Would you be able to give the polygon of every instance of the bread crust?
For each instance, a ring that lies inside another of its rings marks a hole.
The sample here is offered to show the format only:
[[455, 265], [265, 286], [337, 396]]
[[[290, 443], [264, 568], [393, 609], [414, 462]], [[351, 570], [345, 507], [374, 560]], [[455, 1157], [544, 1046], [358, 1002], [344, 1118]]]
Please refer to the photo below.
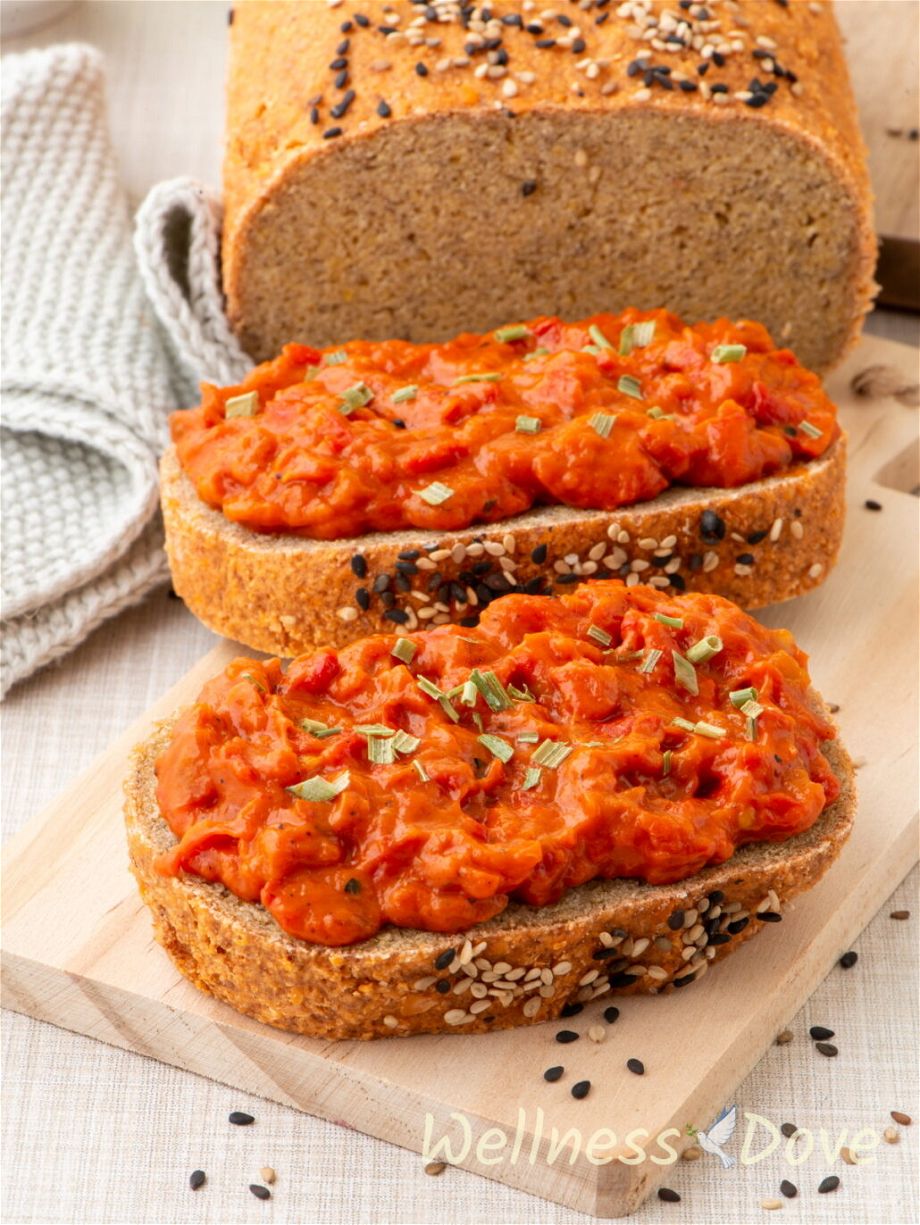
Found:
[[570, 891], [559, 903], [539, 909], [512, 903], [503, 914], [458, 936], [389, 928], [363, 943], [343, 949], [309, 944], [287, 935], [261, 906], [235, 898], [226, 888], [191, 875], [161, 876], [154, 867], [156, 856], [176, 843], [156, 804], [155, 760], [169, 740], [172, 722], [164, 722], [135, 751], [125, 789], [125, 813], [131, 869], [153, 918], [155, 935], [182, 974], [203, 991], [258, 1020], [288, 1031], [330, 1039], [357, 1039], [441, 1032], [480, 1033], [555, 1019], [565, 1006], [620, 994], [655, 993], [689, 985], [769, 922], [777, 922], [789, 901], [818, 882], [839, 853], [850, 832], [856, 804], [853, 766], [839, 740], [824, 749], [841, 784], [841, 794], [811, 829], [782, 843], [756, 843], [739, 849], [730, 860], [676, 884], [654, 886], [627, 880], [595, 882]]
[[[793, 598], [819, 585], [836, 562], [844, 523], [846, 438], [843, 434], [822, 457], [778, 475], [731, 490], [672, 488], [656, 499], [610, 512], [588, 512], [562, 507], [541, 508], [496, 524], [447, 533], [414, 531], [369, 534], [357, 539], [314, 541], [288, 535], [261, 535], [233, 523], [201, 501], [170, 447], [161, 461], [161, 492], [167, 550], [175, 591], [207, 627], [258, 650], [288, 658], [319, 645], [340, 646], [373, 632], [440, 624], [469, 616], [488, 597], [543, 579], [543, 591], [556, 594], [593, 575], [718, 594], [750, 609]], [[468, 580], [475, 566], [475, 585]]]
[[[224, 281], [231, 321], [247, 350], [260, 361], [294, 338], [323, 347], [351, 336], [429, 340], [548, 312], [573, 317], [621, 307], [666, 305], [685, 317], [756, 317], [813, 369], [828, 369], [854, 343], [871, 303], [876, 249], [865, 155], [837, 25], [829, 3], [782, 6], [747, 0], [736, 8], [740, 50], [706, 79], [728, 89], [722, 107], [697, 92], [647, 87], [625, 69], [644, 47], [618, 12], [598, 28], [590, 14], [575, 13], [589, 60], [605, 66], [589, 79], [561, 47], [540, 51], [531, 36], [506, 31], [511, 76], [534, 77], [507, 101], [500, 80], [474, 78], [473, 66], [436, 71], [435, 64], [464, 57], [465, 31], [451, 23], [437, 25], [438, 51], [411, 47], [374, 29], [350, 30], [345, 61], [354, 98], [341, 122], [328, 115], [338, 96], [329, 71], [352, 7], [276, 3], [239, 3], [231, 32], [223, 252]], [[766, 46], [800, 79], [780, 82], [768, 105], [755, 110], [736, 97], [765, 71], [752, 54]], [[708, 89], [697, 73], [699, 54], [657, 50], [652, 58]], [[394, 0], [405, 27], [419, 10]], [[313, 123], [308, 98], [321, 98]], [[690, 216], [694, 241], [683, 241]]]

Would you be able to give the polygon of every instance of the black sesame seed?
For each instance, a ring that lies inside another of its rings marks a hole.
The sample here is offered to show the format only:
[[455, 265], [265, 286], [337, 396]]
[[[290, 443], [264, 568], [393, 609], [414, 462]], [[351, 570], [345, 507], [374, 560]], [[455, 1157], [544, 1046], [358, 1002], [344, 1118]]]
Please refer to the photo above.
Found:
[[394, 593], [391, 591], [384, 591], [381, 596], [381, 601], [385, 609], [390, 609], [394, 608], [396, 602]]
[[355, 878], [350, 878], [346, 883], [344, 887], [344, 893], [351, 895], [355, 895], [361, 892], [361, 885], [359, 880]]
[[230, 8], [227, 13], [227, 25], [232, 27], [234, 20], [234, 12], [233, 8]]
[[315, 125], [319, 123], [319, 110], [315, 105], [310, 111], [310, 120], [311, 124]]
[[558, 1081], [564, 1073], [564, 1067], [561, 1065], [556, 1065], [546, 1069], [543, 1075], [544, 1080], [551, 1083]]
[[409, 619], [407, 613], [402, 610], [393, 608], [384, 612], [383, 617], [385, 619], [401, 625], [407, 623]]
[[531, 561], [537, 565], [542, 565], [546, 560], [548, 552], [548, 547], [545, 543], [539, 545], [532, 550], [531, 555]]
[[683, 988], [691, 983], [695, 976], [694, 972], [673, 980], [673, 986], [677, 989]]
[[341, 127], [332, 127], [324, 131], [322, 135], [324, 139], [332, 139], [341, 135], [343, 130]]
[[376, 594], [380, 594], [385, 591], [386, 591], [390, 584], [390, 576], [387, 574], [382, 574], [377, 576], [372, 585], [372, 589]]
[[526, 28], [528, 33], [535, 34], [539, 34], [543, 32], [543, 27], [541, 23], [537, 22], [532, 22], [527, 24]]
[[572, 1097], [578, 1100], [584, 1099], [590, 1091], [591, 1082], [588, 1080], [578, 1082], [572, 1086], [571, 1093]]
[[381, 99], [377, 106], [377, 114], [383, 118], [388, 118], [391, 116], [392, 112], [391, 108], [387, 102]]
[[553, 38], [536, 39], [535, 46], [542, 49], [548, 49], [554, 47], [557, 41]]
[[615, 958], [621, 956], [620, 951], [618, 947], [602, 947], [592, 954], [593, 959], [602, 961]]
[[521, 192], [522, 196], [527, 197], [533, 194], [537, 189], [537, 182], [533, 180], [525, 180], [521, 185]]
[[725, 901], [725, 895], [723, 891], [719, 890], [711, 891], [707, 896], [707, 899], [711, 906], [720, 905]]
[[582, 576], [575, 574], [556, 575], [555, 583], [559, 585], [569, 585], [579, 582]]
[[677, 909], [668, 917], [667, 924], [668, 928], [674, 931], [681, 929], [684, 923], [685, 913], [683, 909]]
[[446, 980], [439, 980], [435, 985], [435, 990], [440, 994], [447, 994], [450, 989], [450, 983]]
[[782, 915], [778, 913], [766, 911], [761, 913], [756, 916], [761, 922], [777, 923], [782, 921]]
[[572, 42], [571, 47], [572, 53], [580, 55], [586, 50], [586, 41], [582, 38], [577, 38]]
[[569, 1002], [564, 1005], [560, 1012], [560, 1017], [564, 1019], [579, 1015], [583, 1011], [584, 1005], [578, 1002]]
[[858, 959], [858, 955], [855, 951], [851, 950], [845, 953], [839, 960], [839, 965], [844, 969], [848, 969], [855, 965]]
[[456, 954], [455, 949], [449, 948], [442, 952], [435, 960], [434, 965], [436, 970], [442, 970], [447, 968], [452, 962]]
[[833, 1044], [828, 1042], [817, 1042], [816, 1047], [817, 1051], [823, 1055], [830, 1058], [837, 1056], [839, 1052], [837, 1047]]
[[399, 418], [394, 418], [392, 422], [395, 428], [400, 429], [406, 429], [406, 425], [405, 421]]
[[595, 26], [601, 26], [608, 20], [610, 15], [609, 12], [604, 12], [595, 19]]
[[768, 530], [762, 530], [753, 532], [747, 535], [746, 538], [747, 543], [751, 545], [755, 545], [761, 542], [768, 534]]
[[682, 576], [676, 573], [669, 576], [671, 586], [675, 588], [675, 590], [682, 591], [686, 590], [686, 582]]
[[749, 565], [753, 565], [755, 561], [754, 555], [748, 552], [737, 555], [736, 560], [739, 564]]
[[395, 564], [395, 568], [400, 574], [409, 575], [414, 575], [418, 573], [418, 568], [412, 561], [397, 561]]
[[628, 987], [634, 985], [636, 981], [635, 977], [622, 971], [609, 974], [609, 983], [612, 988]]
[[749, 923], [749, 917], [744, 917], [744, 918], [736, 920], [728, 924], [727, 929], [731, 934], [737, 934], [743, 930]]
[[566, 15], [562, 14], [558, 14], [556, 18], [557, 23], [569, 29], [572, 25], [572, 20]]
[[397, 27], [382, 25], [378, 25], [378, 31], [384, 35], [388, 36], [397, 32]]
[[405, 575], [401, 573], [397, 573], [394, 580], [394, 587], [395, 591], [405, 594], [411, 590], [411, 584], [409, 578]]
[[234, 1111], [228, 1117], [228, 1121], [232, 1124], [240, 1126], [251, 1125], [254, 1121], [254, 1116], [244, 1112]]
[[605, 1009], [603, 1014], [605, 1021], [611, 1024], [615, 1022], [619, 1018], [620, 1010], [615, 1006], [610, 1006]]
[[501, 22], [506, 25], [521, 28], [523, 25], [523, 18], [518, 14], [506, 14], [501, 17]]
[[361, 579], [365, 578], [367, 574], [367, 565], [366, 558], [360, 554], [356, 554], [352, 556], [350, 563], [352, 570], [355, 576]]
[[797, 1134], [799, 1129], [794, 1123], [788, 1122], [782, 1124], [780, 1130], [783, 1136], [787, 1138], [790, 1138]]
[[723, 93], [727, 94], [729, 90], [727, 85], [723, 83], [716, 83], [711, 86], [711, 91], [714, 93]]
[[353, 28], [353, 22], [345, 20], [340, 26], [340, 33], [347, 34], [351, 32]]
[[696, 83], [692, 81], [684, 79], [679, 82], [680, 89], [685, 92], [694, 92], [698, 90], [698, 87]]
[[714, 64], [718, 67], [724, 67], [726, 61], [724, 55], [718, 51], [714, 51], [712, 58]]
[[783, 1179], [780, 1185], [780, 1190], [783, 1196], [791, 1199], [796, 1197], [798, 1193], [797, 1187], [788, 1180]]
[[[335, 72], [348, 67], [348, 60], [344, 56], [340, 56], [329, 63], [329, 68]], [[347, 41], [345, 45], [347, 51]]]
[[350, 44], [350, 40], [346, 38], [339, 43], [336, 49], [337, 55], [343, 56], [347, 54]]
[[370, 595], [365, 587], [358, 587], [355, 592], [355, 600], [358, 605], [363, 611], [367, 611], [370, 606]]
[[710, 936], [708, 941], [709, 945], [716, 946], [730, 942], [731, 936], [726, 933], [720, 933], [716, 932]]
[[867, 499], [864, 503], [864, 507], [868, 510], [873, 511], [882, 511], [882, 504], [873, 499]]
[[671, 1203], [677, 1203], [681, 1201], [681, 1196], [675, 1191], [669, 1188], [661, 1187], [657, 1193], [659, 1200]]
[[538, 594], [541, 592], [544, 580], [541, 576], [537, 576], [527, 581], [524, 585], [524, 592], [529, 595]]
[[835, 1190], [840, 1186], [840, 1178], [834, 1174], [823, 1179], [818, 1188], [818, 1192], [823, 1194], [831, 1192]]
[[706, 61], [699, 64], [697, 68], [698, 75], [705, 76], [709, 69], [710, 65], [708, 61]]
[[645, 1070], [644, 1064], [639, 1059], [631, 1058], [626, 1061], [626, 1066], [628, 1070], [637, 1075], [644, 1075]]
[[206, 1176], [204, 1171], [200, 1170], [194, 1170], [189, 1177], [189, 1183], [190, 1187], [193, 1191], [198, 1189], [206, 1182]]
[[708, 543], [720, 541], [725, 538], [726, 526], [720, 516], [709, 508], [701, 514], [699, 528], [701, 537]]
[[354, 21], [362, 28], [367, 28], [370, 24], [369, 18], [362, 14], [354, 13]]
[[811, 1037], [815, 1040], [825, 1040], [834, 1037], [834, 1031], [826, 1027], [820, 1026], [812, 1026], [809, 1031]]
[[457, 624], [461, 626], [469, 628], [472, 627], [476, 627], [479, 623], [479, 619], [478, 615], [474, 615], [458, 619]]
[[577, 1032], [568, 1030], [561, 1030], [556, 1033], [555, 1038], [556, 1041], [561, 1044], [568, 1044], [578, 1040], [580, 1035]]
[[339, 89], [344, 89], [348, 83], [349, 75], [347, 69], [343, 69], [334, 76], [334, 86]]
[[271, 1192], [264, 1186], [256, 1184], [250, 1184], [249, 1187], [250, 1192], [257, 1198], [264, 1201], [271, 1198]]
[[423, 77], [427, 77], [429, 71], [426, 65], [420, 61], [415, 64], [415, 71], [418, 76]]
[[349, 89], [343, 96], [340, 102], [330, 109], [331, 118], [339, 119], [345, 115], [353, 102], [356, 95], [354, 89]]

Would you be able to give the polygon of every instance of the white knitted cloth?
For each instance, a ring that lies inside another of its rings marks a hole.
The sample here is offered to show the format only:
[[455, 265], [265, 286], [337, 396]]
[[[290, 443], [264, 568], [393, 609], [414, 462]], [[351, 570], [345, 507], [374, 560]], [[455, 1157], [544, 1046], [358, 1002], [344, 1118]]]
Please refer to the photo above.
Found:
[[[140, 275], [133, 247], [130, 215], [107, 134], [102, 66], [97, 52], [83, 45], [66, 45], [4, 58], [2, 98], [2, 549], [1, 691], [80, 642], [99, 622], [138, 600], [167, 574], [157, 507], [156, 458], [165, 441], [167, 411], [196, 400], [199, 377], [234, 383], [249, 366], [223, 319], [218, 270], [219, 207], [204, 191], [182, 181], [154, 191], [139, 217], [138, 248], [144, 270]], [[145, 296], [145, 283], [165, 329], [161, 330]]]

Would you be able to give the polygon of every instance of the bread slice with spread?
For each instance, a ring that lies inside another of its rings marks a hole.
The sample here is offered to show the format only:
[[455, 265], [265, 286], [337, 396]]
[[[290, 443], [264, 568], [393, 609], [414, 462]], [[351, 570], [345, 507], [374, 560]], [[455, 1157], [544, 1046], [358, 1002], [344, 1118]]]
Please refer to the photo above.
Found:
[[477, 628], [446, 626], [410, 635], [379, 635], [342, 649], [313, 651], [283, 669], [278, 661], [237, 660], [204, 688], [198, 702], [139, 745], [127, 787], [126, 816], [131, 865], [161, 944], [194, 985], [256, 1019], [296, 1032], [331, 1038], [366, 1038], [427, 1032], [482, 1032], [572, 1015], [613, 994], [683, 989], [763, 927], [781, 922], [790, 900], [821, 878], [848, 837], [856, 805], [852, 765], [808, 679], [806, 659], [786, 632], [766, 630], [725, 600], [707, 595], [676, 596], [611, 581], [582, 587], [557, 601], [512, 595], [490, 607]]
[[201, 405], [172, 417], [174, 444], [162, 460], [162, 502], [174, 588], [204, 624], [253, 648], [288, 657], [322, 643], [342, 644], [380, 629], [474, 622], [491, 600], [508, 593], [559, 594], [583, 580], [614, 575], [663, 590], [713, 591], [751, 608], [797, 596], [823, 581], [836, 559], [843, 523], [845, 440], [820, 381], [755, 323], [721, 321], [689, 327], [668, 312], [629, 311], [568, 323], [545, 317], [436, 345], [358, 341], [321, 351], [295, 344], [230, 389], [205, 386]]

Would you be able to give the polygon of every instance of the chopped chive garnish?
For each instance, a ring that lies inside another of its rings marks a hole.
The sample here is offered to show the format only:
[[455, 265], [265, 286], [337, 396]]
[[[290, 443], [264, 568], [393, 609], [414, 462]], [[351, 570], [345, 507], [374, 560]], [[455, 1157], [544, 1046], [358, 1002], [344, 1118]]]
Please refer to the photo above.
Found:
[[542, 775], [541, 769], [537, 767], [529, 767], [526, 771], [522, 788], [524, 791], [529, 790], [536, 786], [540, 782]]
[[258, 413], [260, 405], [258, 392], [252, 391], [229, 398], [225, 404], [225, 419], [244, 417], [252, 417]]
[[538, 733], [526, 732], [528, 733], [522, 733], [516, 736], [517, 743], [538, 743], [540, 738]]
[[441, 708], [451, 721], [455, 723], [459, 722], [460, 716], [448, 698], [444, 694], [438, 700]]
[[373, 764], [393, 764], [395, 760], [395, 749], [393, 739], [374, 736], [368, 738], [367, 747], [367, 758]]
[[507, 692], [514, 700], [524, 702], [536, 702], [535, 696], [526, 684], [522, 689], [510, 684], [507, 687]]
[[758, 730], [758, 722], [756, 718], [750, 717], [746, 719], [746, 730], [745, 732], [747, 740], [753, 742], [757, 740]]
[[252, 674], [247, 672], [241, 674], [240, 679], [248, 681], [256, 687], [259, 692], [265, 692], [265, 688], [257, 678]]
[[656, 649], [650, 649], [645, 656], [638, 670], [641, 673], [647, 674], [651, 673], [663, 654], [662, 650]]
[[669, 749], [664, 751], [662, 758], [662, 777], [667, 777], [671, 772], [672, 750]]
[[347, 789], [350, 784], [350, 772], [346, 770], [335, 779], [327, 780], [319, 776], [313, 776], [285, 789], [298, 798], [309, 801], [330, 801]]
[[749, 718], [758, 719], [764, 712], [764, 707], [754, 700], [750, 700], [743, 705], [740, 709], [741, 713]]
[[592, 324], [588, 330], [591, 338], [595, 345], [602, 349], [612, 350], [613, 346], [601, 330], [596, 324]]
[[532, 760], [533, 764], [554, 768], [558, 767], [572, 753], [574, 746], [563, 742], [556, 742], [546, 738], [533, 753]]
[[629, 356], [634, 346], [634, 340], [635, 332], [634, 325], [631, 324], [624, 327], [620, 335], [618, 352], [620, 356]]
[[474, 668], [469, 678], [480, 692], [490, 709], [497, 712], [509, 708], [512, 704], [512, 699], [494, 672], [488, 671], [483, 673]]
[[517, 340], [528, 338], [531, 334], [528, 328], [524, 325], [513, 325], [497, 329], [494, 333], [495, 339], [501, 343], [506, 343]]
[[516, 432], [531, 434], [535, 434], [540, 431], [542, 423], [540, 419], [535, 417], [524, 415], [520, 415], [516, 418], [515, 427]]
[[741, 709], [747, 702], [756, 701], [758, 696], [757, 689], [753, 686], [742, 689], [731, 691], [729, 695], [731, 703], [737, 708]]
[[424, 488], [417, 491], [418, 495], [427, 503], [432, 506], [438, 506], [442, 504], [452, 497], [454, 492], [452, 488], [436, 480]]
[[681, 717], [676, 717], [672, 720], [672, 724], [686, 731], [691, 732], [695, 730], [696, 724]]
[[416, 680], [419, 687], [425, 694], [437, 700], [443, 696], [442, 691], [432, 682], [426, 676], [417, 676]]
[[423, 782], [430, 781], [426, 770], [422, 762], [418, 760], [415, 760], [411, 763], [419, 778]]
[[512, 745], [502, 738], [498, 736], [490, 734], [484, 734], [477, 737], [478, 742], [482, 744], [493, 756], [505, 763], [513, 756], [514, 750]]
[[711, 360], [719, 364], [734, 363], [743, 359], [747, 352], [746, 346], [742, 344], [716, 345], [711, 354]]
[[525, 354], [523, 360], [528, 361], [540, 356], [548, 355], [550, 351], [547, 347], [539, 346], [527, 354]]
[[617, 387], [620, 392], [633, 398], [641, 400], [644, 399], [640, 382], [635, 377], [628, 375], [621, 375], [618, 380]]
[[344, 363], [347, 359], [347, 352], [340, 350], [325, 354], [323, 360], [326, 365], [336, 365]]
[[656, 322], [652, 320], [638, 322], [632, 325], [633, 331], [633, 343], [635, 347], [645, 347], [650, 343], [654, 337], [656, 326]]
[[462, 687], [460, 698], [462, 703], [467, 706], [475, 706], [477, 699], [479, 690], [472, 680], [467, 680]]
[[484, 728], [482, 717], [479, 713], [474, 711], [472, 717], [474, 724], [479, 732], [483, 732]]
[[606, 631], [600, 627], [592, 624], [587, 631], [587, 636], [604, 647], [610, 646], [613, 637]]
[[368, 724], [356, 725], [353, 729], [357, 734], [368, 737], [391, 737], [395, 735], [395, 729], [380, 723]]
[[654, 613], [653, 619], [662, 624], [674, 628], [679, 629], [683, 628], [684, 623], [682, 618], [674, 617], [661, 613]]
[[319, 721], [308, 718], [305, 718], [299, 722], [300, 729], [308, 732], [318, 739], [324, 739], [340, 733], [343, 728], [336, 726], [329, 726]]
[[413, 752], [418, 748], [421, 742], [419, 738], [412, 735], [400, 729], [397, 731], [392, 740], [394, 751], [405, 754]]
[[800, 422], [798, 427], [800, 431], [813, 439], [822, 437], [822, 431], [806, 420]]
[[407, 402], [415, 399], [418, 392], [418, 385], [407, 385], [400, 388], [393, 393], [391, 397], [391, 402], [397, 404]]
[[694, 732], [708, 738], [717, 739], [722, 738], [727, 734], [726, 729], [720, 727], [703, 721], [698, 721], [694, 726]]
[[688, 660], [694, 664], [707, 661], [723, 650], [723, 643], [721, 638], [716, 635], [708, 635], [691, 646], [686, 654]]
[[407, 638], [399, 637], [390, 653], [391, 655], [407, 665], [412, 662], [417, 650], [417, 645]]
[[452, 384], [453, 386], [479, 382], [496, 382], [501, 380], [502, 376], [500, 372], [484, 372], [480, 373], [473, 373], [457, 377]]
[[695, 696], [699, 691], [696, 672], [692, 664], [683, 656], [672, 650], [671, 654], [673, 662], [676, 683]]
[[605, 350], [594, 344], [588, 344], [583, 346], [581, 351], [590, 355], [598, 356]]
[[451, 688], [442, 695], [451, 700], [461, 695], [465, 686], [461, 684]]
[[647, 416], [648, 417], [655, 420], [676, 420], [674, 414], [666, 414], [660, 406], [653, 406], [645, 411]]
[[606, 439], [610, 434], [616, 421], [616, 416], [610, 414], [600, 413], [593, 414], [589, 420], [589, 424], [600, 437]]
[[366, 405], [373, 399], [374, 393], [364, 382], [360, 382], [345, 390], [342, 394], [342, 401], [338, 407], [342, 414], [348, 416], [356, 409]]

